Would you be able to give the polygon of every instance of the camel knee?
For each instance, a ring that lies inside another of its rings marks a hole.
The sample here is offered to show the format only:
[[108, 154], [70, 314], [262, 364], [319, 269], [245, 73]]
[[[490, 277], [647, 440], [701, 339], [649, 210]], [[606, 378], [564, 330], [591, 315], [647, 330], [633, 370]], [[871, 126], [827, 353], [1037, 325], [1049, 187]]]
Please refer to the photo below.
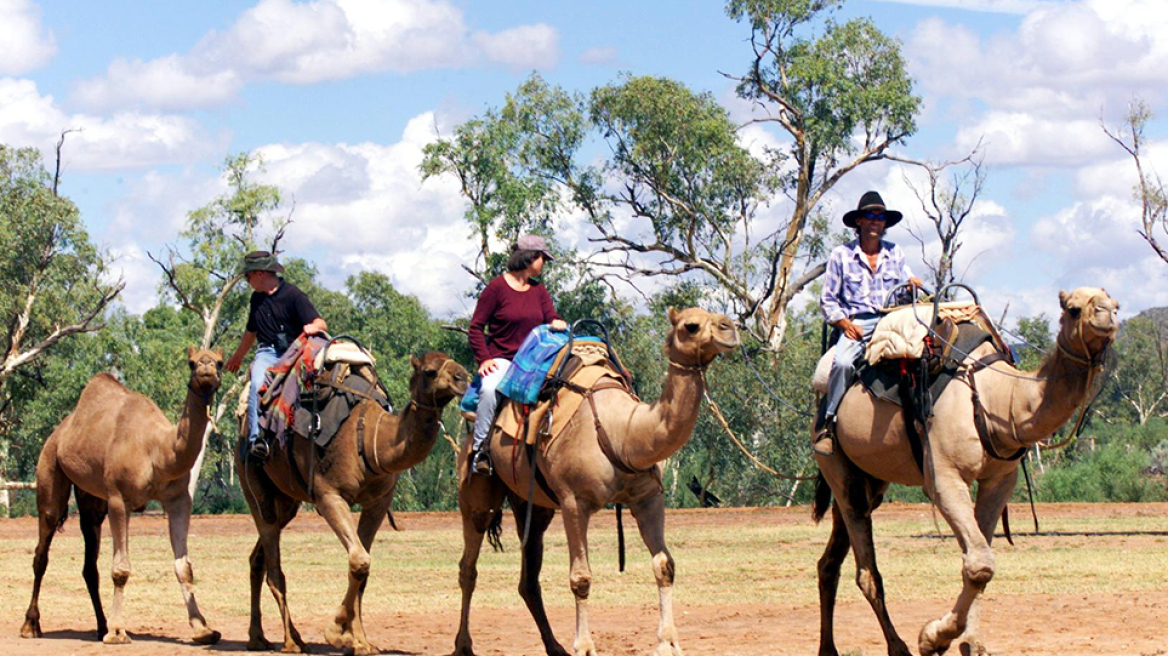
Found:
[[995, 559], [991, 550], [972, 550], [965, 555], [963, 566], [963, 574], [969, 582], [980, 587], [984, 587], [993, 578], [995, 566]]
[[181, 584], [193, 584], [194, 580], [193, 569], [187, 558], [182, 558], [175, 561], [174, 566], [176, 577]]
[[115, 566], [112, 571], [112, 578], [113, 582], [116, 587], [121, 587], [125, 585], [130, 577], [131, 571], [128, 566]]
[[465, 559], [460, 565], [459, 579], [460, 587], [467, 589], [473, 589], [477, 582], [477, 568], [475, 563], [471, 562], [466, 562]]
[[570, 578], [570, 587], [574, 595], [579, 599], [586, 599], [590, 596], [591, 578], [590, 574], [584, 573], [573, 573]]
[[821, 581], [838, 581], [842, 561], [832, 558], [826, 553], [818, 560], [817, 567], [817, 572]]
[[866, 568], [861, 568], [857, 570], [856, 583], [859, 588], [866, 599], [873, 600], [877, 598], [880, 592], [880, 588], [878, 576], [873, 570]]
[[362, 549], [351, 554], [349, 560], [350, 573], [356, 578], [361, 579], [366, 579], [370, 573], [371, 565], [371, 558], [369, 554]]
[[675, 563], [668, 552], [661, 552], [653, 556], [652, 563], [654, 575], [659, 585], [666, 586], [673, 586], [675, 575]]

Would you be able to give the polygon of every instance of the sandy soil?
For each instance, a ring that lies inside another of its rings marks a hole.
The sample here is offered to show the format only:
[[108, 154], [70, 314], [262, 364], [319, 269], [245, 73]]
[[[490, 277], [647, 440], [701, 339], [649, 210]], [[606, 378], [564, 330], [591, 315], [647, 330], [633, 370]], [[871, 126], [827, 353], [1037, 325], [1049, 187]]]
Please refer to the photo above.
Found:
[[[992, 587], [983, 603], [982, 626], [990, 654], [1109, 654], [1168, 655], [1168, 590], [1102, 595], [994, 595]], [[794, 606], [778, 603], [765, 605], [678, 605], [677, 622], [686, 654], [815, 654], [818, 642], [818, 609], [813, 606]], [[0, 655], [13, 656], [40, 654], [146, 654], [244, 650], [247, 617], [218, 617], [215, 626], [225, 634], [223, 642], [211, 648], [197, 647], [186, 641], [186, 627], [146, 623], [133, 632], [135, 644], [118, 648], [102, 646], [91, 634], [91, 616], [79, 617], [69, 626], [53, 626], [42, 640], [21, 640], [18, 635], [24, 599], [7, 599], [0, 634]], [[365, 615], [368, 636], [387, 653], [429, 655], [450, 653], [458, 620], [456, 607], [439, 613]], [[594, 637], [602, 655], [648, 654], [655, 644], [656, 606], [594, 607], [590, 610]], [[534, 625], [525, 611], [479, 611], [471, 617], [477, 653], [484, 655], [543, 654]], [[884, 642], [871, 611], [863, 602], [842, 603], [838, 608], [836, 642], [842, 653], [885, 654]], [[669, 526], [732, 526], [750, 522], [806, 522], [806, 509], [731, 509], [718, 511], [670, 512]], [[1112, 517], [1168, 514], [1168, 504], [1123, 504], [1111, 505], [1051, 504], [1042, 507], [1042, 517]], [[904, 639], [915, 649], [915, 633], [925, 622], [939, 615], [953, 598], [941, 597], [905, 602], [890, 599], [890, 610]], [[199, 534], [250, 534], [254, 530], [249, 517], [195, 517]], [[459, 524], [455, 513], [426, 513], [399, 517], [409, 530], [451, 528]], [[335, 652], [321, 641], [325, 618], [301, 617], [297, 621], [313, 652]], [[570, 607], [549, 610], [553, 627], [562, 641], [571, 642], [575, 619]], [[0, 540], [36, 533], [33, 519], [0, 521]], [[135, 519], [135, 534], [166, 531], [163, 517], [148, 516]], [[915, 517], [924, 512], [920, 506], [894, 506], [880, 512], [886, 516], [906, 512]], [[289, 531], [327, 531], [322, 522], [294, 522]], [[265, 617], [269, 639], [280, 639], [275, 619]]]

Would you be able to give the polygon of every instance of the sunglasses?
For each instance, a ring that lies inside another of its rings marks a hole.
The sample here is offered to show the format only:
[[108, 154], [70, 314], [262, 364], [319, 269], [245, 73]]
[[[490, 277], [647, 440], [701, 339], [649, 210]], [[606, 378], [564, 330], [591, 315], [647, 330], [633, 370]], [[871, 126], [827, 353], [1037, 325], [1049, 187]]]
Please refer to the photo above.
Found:
[[881, 211], [867, 211], [862, 214], [860, 218], [871, 220], [886, 221], [886, 215]]

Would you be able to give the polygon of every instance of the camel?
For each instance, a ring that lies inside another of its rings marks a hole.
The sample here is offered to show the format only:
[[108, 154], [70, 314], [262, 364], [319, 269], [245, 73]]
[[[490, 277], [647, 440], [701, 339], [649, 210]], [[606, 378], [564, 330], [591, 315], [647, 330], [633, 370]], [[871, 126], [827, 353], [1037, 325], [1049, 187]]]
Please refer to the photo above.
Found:
[[[528, 493], [531, 470], [526, 457], [512, 458], [513, 440], [494, 428], [487, 439], [496, 471], [491, 477], [468, 473], [469, 439], [460, 458], [459, 504], [463, 520], [464, 551], [460, 564], [462, 611], [454, 655], [471, 656], [473, 651], [469, 627], [470, 604], [477, 578], [477, 561], [485, 534], [490, 530], [496, 541], [503, 500], [508, 498], [522, 535], [528, 504], [532, 502], [530, 532], [523, 548], [519, 591], [536, 623], [548, 655], [561, 656], [568, 654], [552, 634], [543, 603], [539, 579], [543, 555], [543, 536], [557, 509], [561, 510], [571, 558], [569, 584], [576, 601], [576, 634], [572, 652], [577, 656], [596, 656], [597, 652], [589, 628], [587, 608], [592, 576], [588, 560], [587, 531], [590, 518], [608, 503], [627, 504], [636, 519], [643, 540], [650, 552], [659, 594], [658, 656], [681, 655], [671, 607], [675, 564], [664, 540], [664, 503], [659, 463], [680, 450], [690, 437], [697, 420], [706, 369], [717, 356], [740, 345], [736, 327], [728, 317], [693, 308], [681, 311], [669, 310], [670, 329], [664, 350], [670, 366], [660, 399], [648, 405], [618, 387], [594, 391], [597, 418], [585, 401], [562, 432], [537, 454], [537, 467], [560, 502], [556, 504], [538, 485], [530, 499]], [[598, 443], [597, 422], [603, 426], [618, 462], [608, 459]]]
[[[973, 362], [994, 352], [992, 344], [983, 344], [965, 359], [962, 376], [950, 383], [936, 401], [924, 450], [925, 474], [916, 467], [899, 406], [877, 400], [856, 386], [844, 397], [837, 420], [837, 448], [832, 456], [815, 455], [821, 474], [816, 492], [815, 519], [822, 518], [834, 494], [831, 535], [818, 565], [821, 618], [820, 656], [837, 656], [833, 635], [833, 612], [841, 564], [850, 549], [854, 551], [857, 570], [856, 583], [875, 611], [891, 656], [908, 656], [912, 653], [898, 635], [887, 612], [881, 575], [876, 567], [871, 518], [890, 482], [922, 487], [954, 531], [963, 553], [962, 590], [949, 613], [924, 625], [917, 640], [921, 656], [942, 654], [957, 640], [965, 653], [985, 653], [979, 634], [977, 601], [995, 572], [995, 556], [990, 544], [1017, 479], [1018, 460], [1001, 459], [1050, 437], [1086, 399], [1105, 352], [1118, 331], [1117, 304], [1103, 289], [1085, 287], [1059, 294], [1062, 310], [1056, 348], [1035, 372], [1020, 372], [1003, 361], [969, 370]], [[991, 448], [984, 448], [976, 427], [971, 376], [984, 408]], [[976, 503], [970, 502], [971, 485], [978, 482]]]
[[[455, 397], [465, 393], [470, 377], [466, 370], [441, 352], [430, 352], [421, 359], [411, 357], [410, 403], [397, 415], [384, 411], [376, 401], [364, 400], [355, 407], [312, 469], [311, 496], [289, 464], [285, 449], [276, 448], [268, 462], [260, 468], [247, 458], [246, 431], [241, 429], [237, 455], [242, 487], [260, 537], [250, 555], [251, 607], [248, 650], [255, 651], [272, 649], [263, 632], [260, 607], [261, 585], [265, 578], [281, 613], [284, 632], [283, 652], [305, 652], [306, 647], [292, 621], [287, 604], [286, 583], [280, 560], [280, 538], [283, 528], [294, 518], [302, 502], [312, 502], [341, 541], [349, 560], [349, 585], [333, 622], [326, 630], [327, 643], [359, 656], [379, 651], [368, 641], [361, 618], [362, 599], [371, 567], [370, 551], [376, 534], [390, 511], [395, 487], [401, 474], [425, 459], [434, 446], [440, 428], [442, 409]], [[302, 437], [289, 435], [292, 456], [300, 472], [309, 472], [312, 443]], [[362, 509], [356, 526], [350, 510], [352, 504], [360, 504]]]
[[[202, 449], [209, 405], [220, 384], [224, 353], [190, 347], [187, 353], [190, 376], [185, 403], [177, 425], [172, 425], [153, 401], [128, 389], [109, 373], [97, 374], [87, 383], [73, 412], [63, 420], [44, 443], [37, 466], [37, 497], [39, 538], [33, 561], [34, 579], [32, 597], [20, 635], [25, 638], [41, 637], [39, 594], [53, 537], [67, 519], [70, 490], [75, 493], [85, 547], [83, 575], [96, 616], [98, 636], [107, 644], [130, 644], [123, 612], [123, 592], [130, 573], [128, 520], [131, 511], [141, 511], [152, 499], [161, 503], [168, 517], [170, 538], [174, 556], [174, 569], [185, 601], [194, 643], [213, 644], [220, 640], [220, 632], [209, 629], [197, 603], [193, 588], [193, 570], [186, 551], [192, 501], [188, 488], [190, 472]], [[108, 513], [113, 541], [112, 576], [115, 588], [113, 606], [108, 625], [101, 603], [97, 567], [102, 525]]]

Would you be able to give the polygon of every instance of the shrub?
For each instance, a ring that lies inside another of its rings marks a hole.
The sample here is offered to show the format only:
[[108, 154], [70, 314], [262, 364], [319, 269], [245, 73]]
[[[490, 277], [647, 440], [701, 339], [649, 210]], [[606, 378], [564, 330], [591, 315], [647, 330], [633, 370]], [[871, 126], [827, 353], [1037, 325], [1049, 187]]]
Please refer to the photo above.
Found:
[[1085, 454], [1079, 460], [1063, 466], [1049, 469], [1035, 480], [1037, 498], [1042, 501], [1122, 502], [1139, 502], [1156, 501], [1168, 499], [1168, 492], [1162, 484], [1145, 474], [1151, 457], [1148, 453], [1118, 444], [1105, 446], [1091, 453]]

